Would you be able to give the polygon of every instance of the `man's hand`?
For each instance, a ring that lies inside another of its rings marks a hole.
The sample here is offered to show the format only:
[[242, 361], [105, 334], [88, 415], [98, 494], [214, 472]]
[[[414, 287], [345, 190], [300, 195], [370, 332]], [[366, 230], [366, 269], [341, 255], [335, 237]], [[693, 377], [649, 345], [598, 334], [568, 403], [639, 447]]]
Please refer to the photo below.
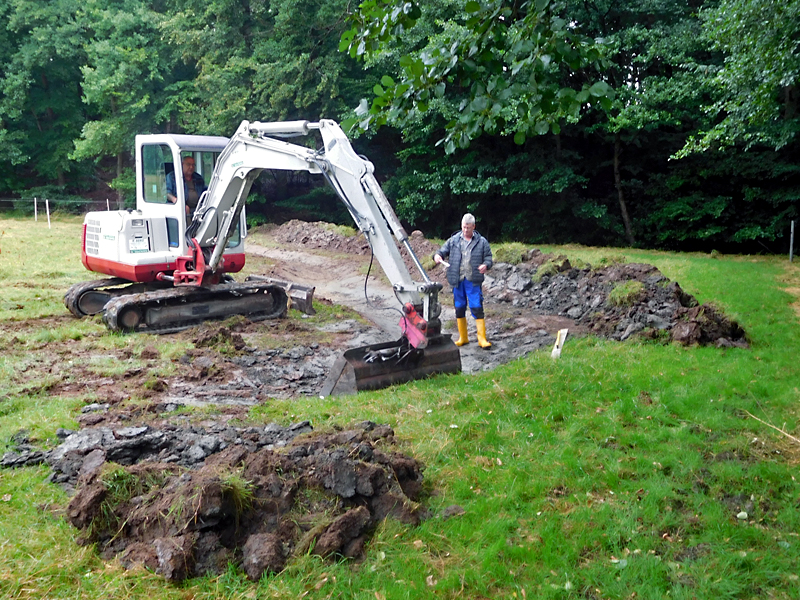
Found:
[[481, 264], [478, 268], [479, 273], [484, 274], [488, 271], [488, 266], [487, 268], [486, 264]]
[[439, 254], [435, 254], [434, 257], [434, 261], [436, 264], [440, 264], [444, 262], [443, 258]]

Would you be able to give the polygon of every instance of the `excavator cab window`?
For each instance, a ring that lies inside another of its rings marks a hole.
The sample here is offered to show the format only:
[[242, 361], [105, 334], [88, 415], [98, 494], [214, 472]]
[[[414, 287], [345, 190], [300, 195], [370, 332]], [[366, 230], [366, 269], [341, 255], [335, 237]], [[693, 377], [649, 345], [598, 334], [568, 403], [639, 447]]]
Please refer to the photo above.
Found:
[[241, 242], [241, 234], [240, 227], [241, 221], [235, 227], [234, 231], [226, 247], [231, 248], [238, 246]]
[[170, 147], [164, 144], [151, 144], [142, 147], [142, 165], [144, 201], [154, 203], [167, 203], [167, 187], [166, 182], [167, 174], [175, 170]]
[[168, 239], [168, 243], [170, 248], [175, 248], [179, 247], [179, 223], [177, 219], [168, 217], [166, 219]]

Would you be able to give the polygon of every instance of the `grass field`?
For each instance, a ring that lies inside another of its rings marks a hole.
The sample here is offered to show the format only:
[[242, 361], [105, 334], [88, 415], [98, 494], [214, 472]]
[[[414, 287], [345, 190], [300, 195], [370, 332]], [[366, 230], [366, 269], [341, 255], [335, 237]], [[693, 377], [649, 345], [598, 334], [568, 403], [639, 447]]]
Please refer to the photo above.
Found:
[[[435, 516], [454, 503], [466, 512], [446, 520], [437, 515], [415, 528], [388, 521], [376, 529], [362, 563], [324, 561], [309, 554], [278, 575], [252, 583], [233, 567], [221, 576], [173, 585], [146, 571], [127, 572], [76, 543], [77, 533], [59, 514], [68, 499], [60, 489], [46, 482], [46, 467], [0, 471], [0, 598], [78, 599], [135, 598], [161, 599], [339, 598], [381, 600], [405, 598], [699, 598], [800, 598], [800, 426], [800, 327], [795, 294], [800, 287], [800, 265], [781, 257], [703, 255], [569, 246], [543, 248], [594, 263], [609, 255], [653, 264], [702, 302], [713, 302], [743, 326], [750, 336], [751, 349], [686, 348], [673, 345], [569, 338], [559, 361], [542, 352], [482, 375], [440, 377], [346, 399], [276, 401], [251, 409], [253, 421], [289, 423], [299, 417], [310, 419], [317, 429], [367, 419], [392, 425], [409, 453], [426, 463], [427, 505]], [[49, 395], [51, 381], [70, 377], [68, 372], [42, 369], [36, 358], [53, 341], [74, 340], [69, 360], [84, 361], [82, 347], [135, 348], [149, 342], [161, 346], [165, 372], [172, 368], [169, 340], [107, 334], [97, 320], [52, 319], [66, 313], [60, 298], [71, 283], [87, 278], [79, 259], [80, 219], [55, 217], [51, 229], [28, 218], [0, 218], [0, 440], [4, 444], [22, 427], [42, 443], [54, 444], [57, 427], [73, 427], [81, 405], [92, 400], [92, 389], [80, 398]], [[20, 373], [41, 368], [41, 385], [20, 385]]]

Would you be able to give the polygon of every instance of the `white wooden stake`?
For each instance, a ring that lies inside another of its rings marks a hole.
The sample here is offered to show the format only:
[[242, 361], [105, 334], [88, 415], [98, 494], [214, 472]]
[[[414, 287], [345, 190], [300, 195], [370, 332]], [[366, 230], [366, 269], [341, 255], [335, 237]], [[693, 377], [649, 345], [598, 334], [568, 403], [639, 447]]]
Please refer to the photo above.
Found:
[[38, 222], [38, 206], [37, 199], [38, 198], [34, 197], [34, 206], [35, 222]]
[[48, 224], [48, 228], [51, 229], [50, 211], [49, 208], [49, 199], [45, 199], [46, 208]]
[[551, 357], [555, 359], [560, 357], [562, 348], [567, 337], [568, 333], [568, 329], [560, 329], [557, 334], [555, 344], [553, 349], [551, 353]]
[[107, 211], [110, 211], [110, 207], [109, 200], [108, 198], [106, 199], [107, 205]]

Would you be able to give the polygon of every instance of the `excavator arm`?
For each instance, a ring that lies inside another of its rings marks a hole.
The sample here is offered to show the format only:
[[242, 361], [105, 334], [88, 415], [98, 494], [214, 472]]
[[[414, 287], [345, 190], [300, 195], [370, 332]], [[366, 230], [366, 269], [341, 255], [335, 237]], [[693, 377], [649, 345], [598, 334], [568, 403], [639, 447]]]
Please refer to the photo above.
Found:
[[[346, 351], [334, 365], [322, 390], [322, 395], [340, 395], [421, 378], [436, 373], [455, 373], [461, 370], [460, 353], [448, 335], [442, 335], [438, 295], [443, 285], [431, 280], [411, 247], [408, 237], [376, 179], [372, 163], [357, 154], [339, 125], [330, 119], [317, 122], [301, 121], [276, 123], [242, 122], [218, 158], [208, 189], [200, 199], [187, 233], [191, 254], [174, 273], [174, 284], [200, 286], [205, 276], [212, 281], [216, 272], [224, 266], [224, 250], [234, 232], [253, 182], [263, 169], [301, 171], [321, 175], [334, 190], [349, 212], [358, 230], [365, 235], [376, 258], [391, 282], [396, 296], [402, 307], [400, 324], [403, 334], [398, 341], [356, 348]], [[280, 139], [319, 134], [323, 146], [316, 150]], [[412, 278], [393, 237], [404, 247], [418, 271], [422, 281], [418, 282]]]
[[[234, 231], [253, 182], [264, 169], [303, 171], [322, 175], [335, 191], [348, 210], [359, 231], [365, 235], [377, 260], [391, 282], [398, 299], [404, 307], [410, 304], [421, 312], [426, 322], [439, 320], [438, 294], [442, 285], [431, 280], [410, 245], [408, 236], [395, 214], [375, 177], [372, 163], [356, 154], [349, 140], [337, 123], [329, 119], [317, 123], [304, 121], [269, 123], [243, 121], [219, 157], [207, 191], [200, 200], [187, 236], [209, 255], [207, 259], [197, 259], [196, 266], [205, 263], [205, 271], [215, 273], [224, 260], [223, 251]], [[314, 150], [276, 138], [308, 135], [318, 131], [322, 141], [322, 150]], [[393, 236], [404, 246], [420, 274], [423, 282], [415, 282], [406, 267]]]

